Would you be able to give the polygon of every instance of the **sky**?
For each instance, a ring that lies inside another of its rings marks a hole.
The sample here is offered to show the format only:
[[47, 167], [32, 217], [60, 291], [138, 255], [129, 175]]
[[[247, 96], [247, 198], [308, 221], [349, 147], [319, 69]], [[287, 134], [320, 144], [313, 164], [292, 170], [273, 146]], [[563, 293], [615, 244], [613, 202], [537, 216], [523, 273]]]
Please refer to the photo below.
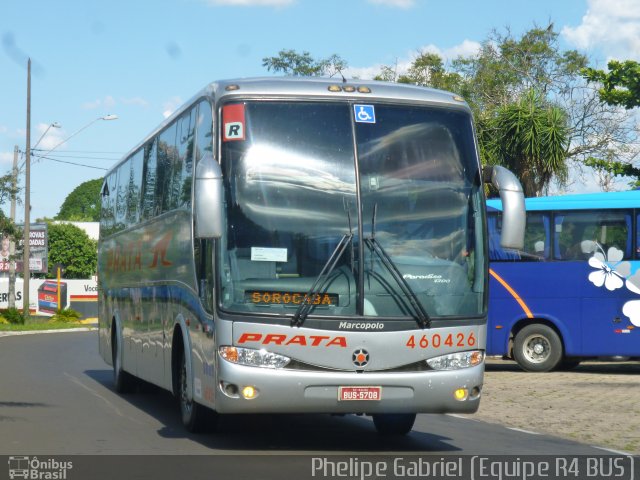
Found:
[[[308, 52], [316, 59], [338, 54], [349, 63], [346, 77], [372, 78], [383, 65], [397, 65], [400, 71], [420, 52], [433, 51], [449, 61], [459, 55], [472, 55], [492, 30], [520, 35], [534, 26], [545, 26], [553, 22], [564, 49], [574, 48], [588, 55], [595, 67], [604, 68], [608, 59], [640, 59], [640, 0], [153, 0], [29, 0], [1, 2], [0, 12], [0, 176], [10, 172], [16, 145], [22, 151], [26, 150], [27, 58], [32, 58], [31, 103], [31, 146], [41, 140], [34, 152], [37, 156], [55, 147], [45, 160], [34, 155], [31, 170], [31, 219], [56, 216], [65, 197], [82, 182], [100, 177], [177, 107], [210, 82], [219, 79], [271, 75], [262, 65], [262, 59], [285, 49]], [[17, 219], [24, 219], [24, 206], [17, 207]], [[117, 120], [102, 120], [108, 115], [117, 115]], [[47, 128], [55, 122], [60, 128]]]

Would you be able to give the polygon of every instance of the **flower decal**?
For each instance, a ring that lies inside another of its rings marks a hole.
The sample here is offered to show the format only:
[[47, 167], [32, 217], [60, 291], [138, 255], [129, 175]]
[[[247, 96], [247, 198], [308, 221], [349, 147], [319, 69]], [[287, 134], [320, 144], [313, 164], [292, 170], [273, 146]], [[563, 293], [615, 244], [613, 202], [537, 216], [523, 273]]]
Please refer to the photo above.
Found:
[[606, 256], [601, 252], [595, 252], [593, 256], [589, 258], [588, 264], [597, 270], [589, 274], [588, 278], [595, 286], [600, 287], [604, 286], [611, 291], [621, 288], [624, 284], [624, 277], [630, 273], [630, 266], [629, 262], [622, 262], [624, 252], [614, 247], [609, 248]]
[[[590, 282], [599, 287], [605, 286], [610, 291], [622, 288], [623, 284], [630, 291], [640, 295], [640, 270], [637, 270], [632, 276], [630, 262], [622, 261], [624, 252], [614, 247], [609, 248], [605, 256], [604, 251], [596, 242], [595, 247], [601, 249], [595, 252], [588, 262], [590, 266], [597, 270], [592, 272], [588, 276]], [[640, 300], [629, 300], [623, 306], [622, 313], [629, 318], [631, 323], [636, 327], [640, 327]]]
[[640, 327], [640, 300], [632, 300], [625, 303], [622, 310], [623, 314], [629, 318], [631, 323], [636, 327]]

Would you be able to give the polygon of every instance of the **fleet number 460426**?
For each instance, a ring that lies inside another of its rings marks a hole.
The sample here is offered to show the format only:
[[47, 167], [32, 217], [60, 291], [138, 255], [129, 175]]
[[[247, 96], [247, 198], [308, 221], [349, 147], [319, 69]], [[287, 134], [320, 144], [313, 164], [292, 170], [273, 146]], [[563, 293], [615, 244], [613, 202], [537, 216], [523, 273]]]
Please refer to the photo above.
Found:
[[404, 346], [412, 349], [417, 348], [425, 349], [428, 348], [432, 348], [437, 349], [443, 346], [450, 347], [474, 347], [477, 342], [473, 331], [466, 335], [461, 332], [456, 333], [451, 333], [444, 335], [438, 333], [434, 333], [429, 335], [426, 334], [421, 336], [417, 335], [411, 335]]

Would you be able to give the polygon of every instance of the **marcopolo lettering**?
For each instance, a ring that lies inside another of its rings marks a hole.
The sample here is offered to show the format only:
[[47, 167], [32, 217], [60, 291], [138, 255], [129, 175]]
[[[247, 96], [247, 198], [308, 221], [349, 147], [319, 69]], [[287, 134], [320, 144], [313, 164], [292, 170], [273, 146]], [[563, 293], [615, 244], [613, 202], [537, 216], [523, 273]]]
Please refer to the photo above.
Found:
[[385, 328], [385, 324], [380, 322], [339, 322], [339, 329], [354, 330], [381, 330]]

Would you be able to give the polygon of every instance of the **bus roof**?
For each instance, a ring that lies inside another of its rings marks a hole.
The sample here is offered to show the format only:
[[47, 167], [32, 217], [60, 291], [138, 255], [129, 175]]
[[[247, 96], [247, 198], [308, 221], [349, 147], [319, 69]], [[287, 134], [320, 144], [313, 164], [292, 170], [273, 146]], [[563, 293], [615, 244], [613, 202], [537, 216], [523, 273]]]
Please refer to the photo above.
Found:
[[[640, 208], [640, 190], [631, 190], [629, 191], [592, 193], [584, 194], [576, 194], [529, 198], [525, 199], [526, 211], [532, 211], [563, 210], [578, 210], [612, 208]], [[487, 208], [489, 211], [502, 210], [502, 205], [500, 199], [487, 199]]]
[[[344, 83], [341, 78], [305, 77], [257, 77], [255, 78], [242, 78], [214, 81], [199, 91], [154, 129], [107, 172], [105, 176], [109, 175], [121, 163], [135, 152], [200, 99], [205, 97], [214, 98], [217, 102], [235, 97], [246, 98], [285, 98], [289, 97], [328, 100], [335, 99], [360, 102], [375, 101], [399, 101], [414, 104], [419, 103], [466, 110], [470, 113], [469, 105], [460, 97], [453, 93], [426, 87], [405, 84], [366, 80], [348, 80]], [[369, 87], [370, 93], [359, 92], [357, 87]], [[338, 91], [329, 91], [330, 86], [341, 87]], [[345, 87], [355, 87], [353, 92], [345, 91]]]

